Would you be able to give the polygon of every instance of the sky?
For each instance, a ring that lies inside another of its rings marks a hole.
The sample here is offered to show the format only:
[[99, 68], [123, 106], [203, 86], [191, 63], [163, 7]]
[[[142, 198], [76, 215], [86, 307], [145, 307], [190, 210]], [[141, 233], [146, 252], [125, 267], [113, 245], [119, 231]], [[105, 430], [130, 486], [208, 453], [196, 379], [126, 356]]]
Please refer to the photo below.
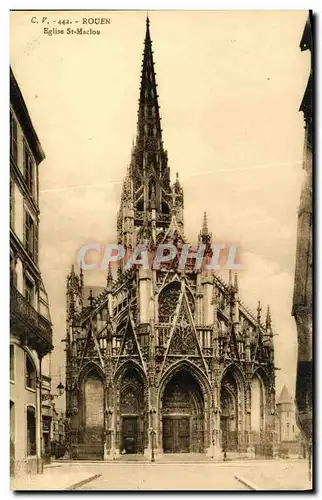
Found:
[[[297, 212], [303, 175], [302, 164], [304, 133], [303, 116], [299, 109], [309, 73], [309, 53], [300, 51], [299, 45], [307, 15], [305, 11], [149, 11], [164, 142], [168, 152], [172, 181], [178, 171], [185, 195], [185, 236], [194, 243], [201, 227], [203, 212], [207, 210], [209, 227], [215, 240], [229, 244], [235, 242], [241, 250], [243, 270], [239, 272], [240, 295], [243, 302], [255, 312], [258, 300], [262, 302], [263, 314], [270, 303], [275, 337], [276, 379], [277, 393], [285, 383], [294, 396], [297, 352], [295, 323], [291, 315], [295, 263]], [[114, 243], [116, 235], [116, 214], [119, 206], [121, 185], [130, 157], [132, 141], [135, 135], [146, 12], [28, 12], [10, 12], [11, 66], [22, 92], [46, 156], [40, 167], [40, 265], [50, 302], [55, 348], [51, 358], [51, 372], [53, 388], [57, 386], [64, 364], [64, 356], [66, 277], [80, 247], [88, 242]], [[67, 35], [68, 25], [58, 25], [59, 20], [68, 19], [80, 28], [83, 17], [110, 17], [110, 23], [92, 28], [100, 31], [100, 35]], [[86, 285], [105, 285], [105, 272], [84, 271]], [[65, 29], [64, 34], [48, 36], [43, 27]], [[63, 397], [55, 405], [63, 407]], [[46, 15], [48, 26], [40, 21]], [[38, 23], [31, 22], [35, 15]]]

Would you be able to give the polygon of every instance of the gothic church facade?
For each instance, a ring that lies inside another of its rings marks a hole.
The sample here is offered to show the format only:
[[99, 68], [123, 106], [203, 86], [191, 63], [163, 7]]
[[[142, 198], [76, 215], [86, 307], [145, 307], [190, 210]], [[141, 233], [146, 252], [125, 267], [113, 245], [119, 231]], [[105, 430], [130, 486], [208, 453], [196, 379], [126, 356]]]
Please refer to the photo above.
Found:
[[[162, 264], [159, 269], [144, 270], [139, 264], [126, 271], [120, 266], [115, 279], [109, 267], [105, 291], [85, 304], [83, 271], [77, 273], [73, 268], [67, 279], [66, 382], [67, 443], [72, 458], [115, 459], [121, 454], [144, 454], [151, 459], [166, 453], [200, 453], [219, 460], [226, 453], [252, 455], [256, 453], [273, 456], [275, 437], [275, 372], [273, 334], [269, 308], [264, 322], [261, 317], [261, 306], [254, 315], [240, 302], [237, 275], [225, 282], [214, 273], [205, 269], [196, 270], [194, 259], [189, 258], [183, 271], [178, 268], [178, 259]], [[163, 144], [149, 23], [147, 18], [144, 46], [136, 139], [124, 182], [117, 222], [118, 243], [124, 245], [130, 253], [138, 243], [153, 249], [160, 243], [173, 243], [180, 250], [185, 243], [183, 214], [184, 197], [179, 178], [171, 185], [167, 154]], [[205, 258], [211, 258], [211, 237], [205, 215], [198, 239], [206, 247]]]

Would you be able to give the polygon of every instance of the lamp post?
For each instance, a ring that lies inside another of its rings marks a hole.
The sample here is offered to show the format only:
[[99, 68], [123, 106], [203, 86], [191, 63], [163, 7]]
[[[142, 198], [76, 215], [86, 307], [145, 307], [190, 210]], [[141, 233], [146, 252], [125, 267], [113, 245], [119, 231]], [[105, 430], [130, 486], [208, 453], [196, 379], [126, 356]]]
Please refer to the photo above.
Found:
[[154, 437], [156, 433], [152, 428], [150, 432], [151, 436], [151, 462], [155, 462], [154, 447]]
[[156, 414], [156, 410], [155, 408], [151, 408], [149, 411], [151, 419], [151, 426], [150, 430], [151, 440], [151, 462], [155, 462], [154, 445], [154, 436], [156, 435], [156, 431], [154, 429], [154, 419], [153, 415]]

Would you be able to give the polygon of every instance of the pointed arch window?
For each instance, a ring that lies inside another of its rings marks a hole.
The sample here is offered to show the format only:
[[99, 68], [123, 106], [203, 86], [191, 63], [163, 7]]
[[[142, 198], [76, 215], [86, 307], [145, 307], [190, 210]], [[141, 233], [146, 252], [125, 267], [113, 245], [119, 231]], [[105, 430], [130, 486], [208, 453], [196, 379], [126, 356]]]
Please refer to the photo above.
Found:
[[155, 196], [156, 190], [155, 180], [151, 179], [149, 183], [149, 189], [148, 196], [150, 201], [152, 197], [154, 194]]
[[175, 312], [179, 297], [180, 293], [180, 286], [181, 286], [179, 282], [176, 281], [169, 284], [166, 288], [161, 291], [159, 301], [159, 323], [170, 323], [173, 316]]
[[121, 400], [120, 405], [121, 413], [124, 414], [138, 414], [139, 412], [139, 404], [138, 397], [135, 390], [135, 387], [132, 386], [128, 386], [121, 394]]
[[144, 204], [143, 199], [140, 199], [137, 203], [137, 209], [139, 212], [143, 212], [144, 210]]
[[162, 202], [162, 213], [165, 214], [169, 214], [170, 212], [170, 210], [168, 204], [164, 202]]
[[154, 137], [154, 127], [151, 125], [149, 125], [148, 128], [148, 137]]

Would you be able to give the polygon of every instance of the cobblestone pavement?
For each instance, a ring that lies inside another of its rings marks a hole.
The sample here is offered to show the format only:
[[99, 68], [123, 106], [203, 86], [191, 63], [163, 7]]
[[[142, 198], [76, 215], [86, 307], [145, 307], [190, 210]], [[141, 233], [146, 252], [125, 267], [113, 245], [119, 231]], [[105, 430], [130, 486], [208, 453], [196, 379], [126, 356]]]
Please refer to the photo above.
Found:
[[11, 482], [11, 489], [18, 490], [65, 490], [69, 489], [86, 490], [206, 490], [245, 490], [249, 489], [264, 490], [303, 490], [310, 489], [307, 460], [283, 460], [249, 461], [218, 463], [210, 462], [180, 463], [179, 457], [173, 457], [173, 463], [166, 462], [158, 463], [143, 462], [139, 463], [122, 461], [107, 462], [75, 462], [69, 463], [57, 462], [45, 468], [44, 473], [40, 475], [15, 480]]

